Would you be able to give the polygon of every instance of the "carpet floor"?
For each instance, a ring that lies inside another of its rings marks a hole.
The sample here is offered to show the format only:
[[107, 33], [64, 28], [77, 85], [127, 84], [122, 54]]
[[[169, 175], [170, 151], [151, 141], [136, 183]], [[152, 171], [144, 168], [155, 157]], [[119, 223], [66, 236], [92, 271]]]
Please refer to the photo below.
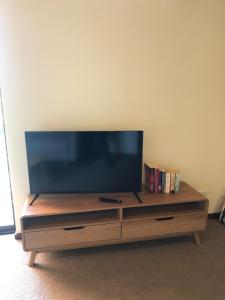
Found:
[[35, 268], [28, 268], [27, 263], [29, 254], [23, 251], [21, 241], [16, 241], [13, 235], [0, 236], [0, 300], [107, 300], [143, 300], [147, 299], [162, 300], [225, 300], [225, 227], [215, 220], [210, 220], [206, 231], [201, 236], [202, 244], [198, 246], [188, 237], [183, 237], [103, 247], [38, 254]]

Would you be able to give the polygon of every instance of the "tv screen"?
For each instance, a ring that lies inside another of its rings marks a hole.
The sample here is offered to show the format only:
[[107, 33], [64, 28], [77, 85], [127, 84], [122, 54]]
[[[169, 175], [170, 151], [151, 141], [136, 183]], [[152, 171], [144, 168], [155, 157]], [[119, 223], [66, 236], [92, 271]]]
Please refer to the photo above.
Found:
[[31, 131], [25, 133], [30, 189], [30, 193], [35, 194], [61, 193], [116, 192], [137, 192], [141, 191], [142, 174], [142, 155], [143, 131], [82, 131], [78, 132], [52, 131]]

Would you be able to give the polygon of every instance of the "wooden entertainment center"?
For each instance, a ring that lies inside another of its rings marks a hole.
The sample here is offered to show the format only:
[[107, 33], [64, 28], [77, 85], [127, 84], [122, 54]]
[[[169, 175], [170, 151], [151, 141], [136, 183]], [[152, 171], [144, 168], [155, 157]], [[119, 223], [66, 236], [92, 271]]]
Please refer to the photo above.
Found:
[[196, 243], [200, 244], [199, 232], [205, 230], [207, 224], [208, 210], [208, 200], [201, 194], [182, 181], [180, 186], [180, 191], [176, 194], [152, 194], [144, 189], [139, 195], [143, 203], [139, 203], [135, 195], [131, 193], [115, 194], [104, 194], [105, 197], [117, 198], [122, 200], [122, 204], [112, 204], [99, 202], [100, 194], [42, 195], [30, 206], [32, 195], [28, 196], [21, 218], [22, 237], [24, 251], [31, 251], [29, 265], [33, 267], [37, 253], [49, 251], [81, 248], [111, 244], [125, 243], [171, 236], [193, 234]]

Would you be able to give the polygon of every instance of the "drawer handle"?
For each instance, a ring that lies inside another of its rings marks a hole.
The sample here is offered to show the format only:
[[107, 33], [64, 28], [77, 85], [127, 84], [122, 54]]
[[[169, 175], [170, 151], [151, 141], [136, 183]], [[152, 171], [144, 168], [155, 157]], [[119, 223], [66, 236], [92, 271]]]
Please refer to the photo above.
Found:
[[86, 227], [84, 226], [78, 226], [80, 227], [76, 227], [64, 228], [65, 231], [76, 230], [80, 230]]
[[163, 218], [156, 218], [157, 221], [161, 221], [170, 220], [174, 219], [174, 217], [163, 217], [165, 218], [161, 217]]

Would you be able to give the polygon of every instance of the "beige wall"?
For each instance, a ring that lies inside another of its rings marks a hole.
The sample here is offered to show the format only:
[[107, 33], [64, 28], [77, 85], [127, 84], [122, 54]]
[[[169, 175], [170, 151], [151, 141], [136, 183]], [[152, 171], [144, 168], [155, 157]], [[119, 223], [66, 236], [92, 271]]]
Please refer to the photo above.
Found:
[[199, 190], [206, 192], [210, 200], [210, 212], [219, 211], [225, 192], [225, 29], [225, 1], [221, 0], [122, 0], [86, 0], [39, 0], [5, 0], [0, 3], [0, 76], [5, 118], [13, 193], [17, 224], [25, 196], [28, 192], [28, 180], [23, 131], [28, 130], [143, 129], [145, 133], [144, 148], [144, 158], [169, 167], [179, 168], [183, 179]]

